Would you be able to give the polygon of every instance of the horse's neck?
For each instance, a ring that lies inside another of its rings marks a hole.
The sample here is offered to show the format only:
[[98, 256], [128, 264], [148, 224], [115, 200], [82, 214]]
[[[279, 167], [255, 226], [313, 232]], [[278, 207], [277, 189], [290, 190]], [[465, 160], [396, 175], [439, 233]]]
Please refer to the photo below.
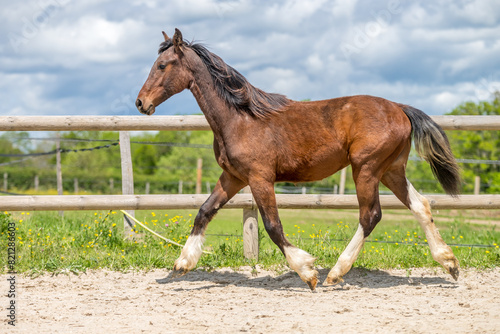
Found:
[[198, 74], [190, 89], [192, 93], [197, 101], [200, 108], [204, 114], [215, 136], [223, 134], [225, 128], [227, 129], [229, 124], [238, 118], [238, 113], [232, 112], [225, 101], [219, 96], [213, 84], [212, 79], [207, 72], [207, 73]]

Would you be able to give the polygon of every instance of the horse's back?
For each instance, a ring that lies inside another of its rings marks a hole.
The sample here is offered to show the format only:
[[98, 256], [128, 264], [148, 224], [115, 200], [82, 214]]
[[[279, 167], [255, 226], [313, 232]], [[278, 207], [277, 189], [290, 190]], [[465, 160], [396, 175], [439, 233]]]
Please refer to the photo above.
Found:
[[411, 132], [411, 123], [399, 104], [383, 98], [365, 95], [357, 95], [310, 102], [297, 102], [291, 105], [279, 126], [296, 136], [306, 138], [311, 135], [318, 142], [323, 142], [316, 137], [322, 137], [326, 141], [336, 141], [344, 146], [352, 144], [354, 141], [378, 138], [378, 143], [386, 138], [403, 139], [408, 138]]
[[278, 179], [294, 181], [290, 179], [318, 180], [330, 175], [350, 164], [357, 164], [372, 160], [379, 156], [384, 158], [410, 144], [411, 126], [409, 120], [398, 104], [382, 98], [364, 95], [359, 95], [309, 102], [294, 102], [282, 115], [278, 115], [270, 125], [273, 129], [278, 155]]
[[365, 95], [360, 95], [329, 100], [333, 104], [331, 111], [335, 118], [339, 120], [334, 126], [343, 128], [346, 136], [345, 139], [347, 143], [350, 163], [354, 165], [361, 165], [368, 162], [383, 161], [394, 155], [395, 153], [399, 154], [404, 148], [408, 148], [411, 144], [411, 123], [399, 104], [383, 98]]

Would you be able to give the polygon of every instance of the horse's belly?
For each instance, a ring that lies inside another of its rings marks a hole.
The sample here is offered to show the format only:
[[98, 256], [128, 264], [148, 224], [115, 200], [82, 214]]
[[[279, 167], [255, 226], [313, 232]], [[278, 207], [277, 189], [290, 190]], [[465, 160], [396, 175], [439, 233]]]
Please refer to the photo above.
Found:
[[309, 182], [321, 180], [333, 174], [348, 165], [347, 159], [340, 159], [331, 157], [327, 159], [322, 159], [313, 163], [311, 162], [298, 162], [285, 165], [280, 169], [278, 168], [276, 175], [277, 181], [300, 182]]

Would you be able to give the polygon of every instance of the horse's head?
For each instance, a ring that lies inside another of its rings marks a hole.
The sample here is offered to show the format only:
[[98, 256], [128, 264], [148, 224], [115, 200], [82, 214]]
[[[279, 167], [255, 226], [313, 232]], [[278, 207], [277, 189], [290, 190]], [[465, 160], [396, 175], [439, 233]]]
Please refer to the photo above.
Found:
[[184, 42], [180, 31], [177, 28], [172, 39], [167, 36], [165, 32], [162, 32], [165, 40], [160, 46], [159, 55], [153, 66], [147, 79], [139, 93], [136, 102], [136, 106], [141, 113], [151, 115], [155, 112], [155, 107], [159, 105], [170, 97], [188, 88], [192, 81], [192, 75], [185, 65], [185, 56], [186, 46]]

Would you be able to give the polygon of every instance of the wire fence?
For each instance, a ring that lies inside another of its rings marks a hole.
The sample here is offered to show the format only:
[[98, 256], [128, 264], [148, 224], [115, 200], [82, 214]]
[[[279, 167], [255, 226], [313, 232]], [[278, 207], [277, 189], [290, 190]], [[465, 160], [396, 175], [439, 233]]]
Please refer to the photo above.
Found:
[[[80, 152], [112, 147], [113, 146], [119, 145], [119, 140], [107, 139], [96, 139], [76, 138], [36, 137], [19, 137], [10, 139], [13, 141], [28, 140], [37, 141], [54, 141], [78, 143], [89, 142], [110, 142], [110, 145], [98, 146], [89, 148], [75, 149], [60, 149], [60, 153]], [[152, 145], [156, 146], [177, 147], [204, 149], [213, 149], [213, 145], [193, 143], [167, 142], [145, 141], [131, 141], [130, 144]], [[476, 159], [456, 159], [458, 163], [471, 164], [479, 164], [500, 165], [500, 160]], [[0, 154], [0, 157], [19, 157], [38, 156], [56, 154], [58, 150], [51, 150], [53, 151], [38, 153], [14, 154]], [[410, 156], [408, 160], [415, 161], [423, 161], [425, 160], [417, 156]]]

